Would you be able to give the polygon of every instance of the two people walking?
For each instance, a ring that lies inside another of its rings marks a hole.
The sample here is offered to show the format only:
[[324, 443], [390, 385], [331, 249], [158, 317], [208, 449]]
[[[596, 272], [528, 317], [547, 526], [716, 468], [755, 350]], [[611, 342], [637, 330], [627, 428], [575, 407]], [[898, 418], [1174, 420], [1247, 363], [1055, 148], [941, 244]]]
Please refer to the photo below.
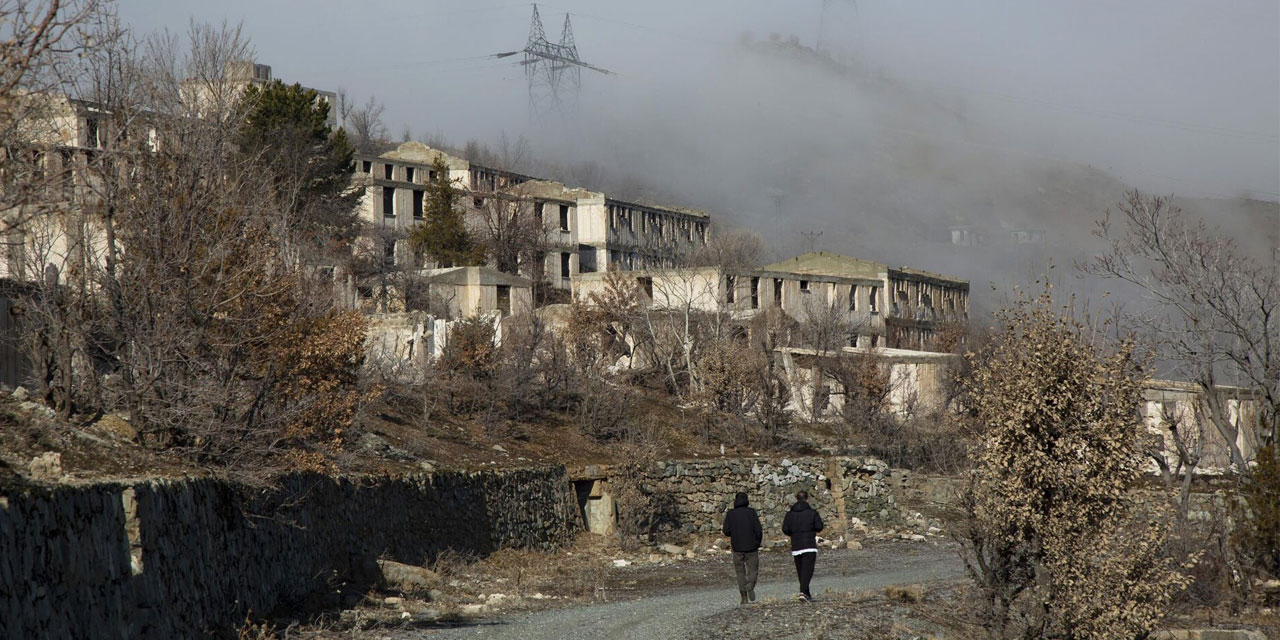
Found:
[[[740, 492], [735, 495], [734, 507], [726, 513], [723, 528], [723, 535], [730, 537], [733, 562], [742, 604], [756, 601], [755, 590], [758, 573], [758, 552], [762, 542], [763, 532], [757, 512], [749, 506], [748, 495]], [[819, 514], [808, 503], [807, 491], [799, 491], [796, 495], [796, 501], [784, 517], [782, 532], [791, 537], [791, 550], [797, 573], [802, 599], [811, 600], [810, 583], [813, 575], [817, 554], [816, 534], [824, 529], [824, 524]]]

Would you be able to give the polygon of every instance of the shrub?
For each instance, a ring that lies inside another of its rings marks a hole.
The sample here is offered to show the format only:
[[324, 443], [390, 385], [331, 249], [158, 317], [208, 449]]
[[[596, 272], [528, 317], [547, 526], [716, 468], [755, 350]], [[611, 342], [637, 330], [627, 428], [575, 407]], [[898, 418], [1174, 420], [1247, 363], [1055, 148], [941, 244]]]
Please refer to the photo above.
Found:
[[968, 521], [962, 535], [966, 565], [983, 595], [987, 628], [993, 635], [1072, 639], [1135, 638], [1147, 633], [1156, 625], [1172, 595], [1189, 582], [1161, 553], [1168, 537], [1170, 513], [1139, 510], [1129, 494], [1140, 473], [1139, 424], [1133, 408], [1139, 404], [1145, 375], [1129, 343], [1111, 345], [1053, 303], [1049, 289], [1035, 299], [1021, 299], [997, 315], [999, 331], [981, 353], [969, 355], [973, 365], [968, 394], [974, 420], [982, 430], [964, 502]]

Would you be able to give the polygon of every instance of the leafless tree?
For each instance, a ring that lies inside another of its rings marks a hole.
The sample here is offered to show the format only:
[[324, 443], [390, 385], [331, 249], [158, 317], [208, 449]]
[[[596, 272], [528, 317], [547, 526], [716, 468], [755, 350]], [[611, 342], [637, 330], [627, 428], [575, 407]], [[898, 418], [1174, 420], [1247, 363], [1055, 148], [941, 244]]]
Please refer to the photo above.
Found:
[[100, 0], [0, 0], [0, 212], [0, 236], [4, 236], [46, 210], [48, 192], [58, 190], [67, 177], [68, 168], [51, 155], [66, 133], [58, 124], [58, 117], [65, 115], [73, 108], [60, 93], [85, 42], [76, 35], [102, 12]]
[[109, 19], [95, 26], [95, 46], [86, 57], [80, 88], [93, 98], [93, 113], [100, 117], [98, 147], [76, 160], [79, 175], [59, 209], [63, 218], [38, 227], [52, 238], [44, 287], [26, 303], [38, 312], [25, 327], [30, 336], [46, 336], [57, 376], [50, 376], [54, 404], [67, 413], [68, 399], [87, 398], [78, 410], [124, 412], [147, 442], [227, 465], [264, 469], [263, 456], [290, 455], [300, 443], [332, 442], [337, 429], [350, 422], [360, 401], [355, 375], [363, 347], [363, 319], [334, 310], [329, 296], [313, 294], [314, 280], [285, 255], [275, 216], [279, 209], [270, 176], [251, 170], [257, 159], [238, 152], [235, 142], [242, 118], [234, 82], [226, 73], [230, 65], [249, 59], [247, 44], [236, 27], [192, 25], [189, 51], [180, 51], [173, 37], [160, 36], [134, 47], [128, 39], [108, 38], [119, 26]]
[[484, 203], [476, 212], [480, 227], [479, 237], [484, 246], [489, 263], [499, 270], [511, 274], [523, 274], [538, 282], [545, 278], [545, 259], [549, 246], [546, 224], [539, 212], [535, 210], [536, 204], [526, 196], [522, 187], [518, 185], [506, 192], [484, 199]]
[[755, 232], [743, 229], [720, 230], [713, 228], [705, 245], [691, 253], [686, 260], [688, 266], [720, 266], [731, 272], [758, 268], [763, 260], [767, 250], [763, 239]]
[[1145, 195], [1133, 190], [1118, 207], [1123, 226], [1117, 229], [1110, 214], [1098, 224], [1096, 235], [1109, 242], [1109, 250], [1081, 267], [1086, 273], [1121, 280], [1137, 286], [1154, 302], [1153, 308], [1129, 318], [1137, 326], [1148, 327], [1149, 337], [1160, 355], [1176, 364], [1180, 373], [1199, 386], [1204, 411], [1228, 448], [1233, 464], [1242, 467], [1246, 459], [1238, 443], [1241, 425], [1232, 419], [1226, 395], [1220, 392], [1219, 384], [1236, 384], [1250, 387], [1249, 395], [1257, 394], [1263, 403], [1257, 436], [1273, 444], [1280, 419], [1280, 258], [1258, 261], [1245, 254], [1233, 241], [1202, 223], [1188, 222], [1169, 198]]
[[357, 105], [344, 89], [339, 89], [338, 94], [338, 104], [341, 127], [345, 130], [352, 145], [358, 152], [368, 154], [377, 153], [387, 145], [387, 131], [382, 119], [384, 106], [370, 95], [363, 104]]

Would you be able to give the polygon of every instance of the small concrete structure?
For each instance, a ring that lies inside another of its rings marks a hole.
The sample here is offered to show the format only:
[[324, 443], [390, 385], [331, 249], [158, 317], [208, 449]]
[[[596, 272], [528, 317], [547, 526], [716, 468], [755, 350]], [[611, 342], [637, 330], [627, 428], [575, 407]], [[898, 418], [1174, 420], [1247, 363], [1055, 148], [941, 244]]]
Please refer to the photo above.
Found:
[[608, 479], [611, 469], [605, 465], [587, 465], [569, 474], [572, 479], [581, 515], [587, 532], [603, 536], [614, 535], [617, 531], [617, 517], [618, 511], [616, 502], [610, 493]]
[[451, 317], [462, 318], [485, 313], [497, 313], [503, 316], [526, 312], [532, 309], [532, 283], [526, 278], [501, 272], [493, 268], [472, 266], [422, 270], [421, 284], [428, 289], [429, 295], [437, 297], [446, 304]]

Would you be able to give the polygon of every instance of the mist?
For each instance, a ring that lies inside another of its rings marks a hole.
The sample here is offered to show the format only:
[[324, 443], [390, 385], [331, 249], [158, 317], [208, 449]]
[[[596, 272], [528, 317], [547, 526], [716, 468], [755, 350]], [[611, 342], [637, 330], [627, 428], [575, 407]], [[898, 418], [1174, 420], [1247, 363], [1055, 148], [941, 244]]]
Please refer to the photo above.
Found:
[[[972, 281], [977, 310], [986, 307], [987, 282], [1003, 288], [1053, 270], [1088, 296], [1099, 297], [1108, 285], [1073, 280], [1070, 266], [1099, 248], [1091, 227], [1131, 187], [1180, 197], [1179, 203], [1263, 257], [1280, 242], [1280, 24], [1278, 2], [1135, 2], [1117, 6], [1024, 6], [1018, 3], [810, 2], [791, 4], [721, 1], [688, 6], [675, 2], [627, 3], [564, 2], [539, 6], [548, 38], [556, 41], [569, 11], [581, 59], [614, 72], [610, 76], [583, 70], [581, 91], [562, 95], [562, 108], [531, 114], [523, 69], [487, 55], [522, 48], [528, 34], [530, 5], [475, 6], [389, 2], [358, 7], [325, 1], [304, 14], [281, 5], [228, 2], [215, 7], [183, 2], [130, 2], [120, 13], [140, 30], [183, 30], [189, 19], [242, 21], [262, 61], [288, 82], [378, 96], [391, 136], [497, 146], [500, 139], [528, 141], [528, 152], [514, 169], [628, 196], [709, 210], [721, 226], [751, 228], [764, 236], [778, 257], [816, 248], [966, 277]], [[977, 246], [954, 245], [952, 232], [963, 229], [983, 239]]]

